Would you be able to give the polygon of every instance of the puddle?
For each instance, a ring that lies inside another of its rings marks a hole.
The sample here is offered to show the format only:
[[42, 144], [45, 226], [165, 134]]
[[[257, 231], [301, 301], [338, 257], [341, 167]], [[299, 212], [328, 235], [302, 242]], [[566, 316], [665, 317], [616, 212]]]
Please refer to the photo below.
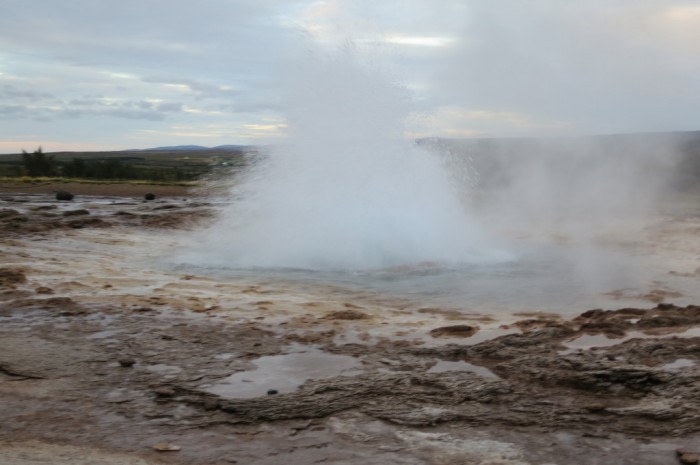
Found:
[[427, 373], [441, 373], [451, 371], [459, 371], [470, 372], [485, 378], [496, 379], [500, 379], [497, 375], [487, 368], [480, 366], [474, 365], [464, 361], [445, 361], [441, 360], [427, 371]]
[[267, 391], [273, 389], [281, 393], [289, 393], [295, 391], [301, 384], [310, 379], [321, 379], [330, 378], [342, 375], [353, 375], [361, 373], [358, 369], [360, 362], [355, 358], [350, 356], [330, 354], [313, 349], [303, 352], [261, 357], [253, 361], [257, 369], [233, 374], [217, 384], [201, 386], [202, 390], [228, 398], [252, 398], [266, 395]]
[[[586, 334], [575, 339], [565, 342], [563, 345], [569, 349], [588, 349], [594, 347], [608, 347], [616, 345], [630, 339], [635, 336], [630, 334], [617, 338], [610, 338], [603, 334], [590, 335]], [[642, 337], [648, 337], [647, 335]]]
[[683, 332], [676, 334], [672, 334], [680, 337], [700, 337], [700, 327], [693, 327]]
[[696, 361], [689, 359], [681, 358], [666, 364], [659, 367], [663, 370], [669, 371], [673, 371], [694, 366]]
[[563, 344], [568, 350], [559, 353], [569, 353], [578, 349], [589, 349], [595, 347], [608, 347], [620, 344], [628, 340], [636, 338], [655, 339], [674, 337], [687, 338], [700, 336], [700, 327], [695, 327], [682, 332], [659, 335], [651, 335], [637, 331], [633, 331], [622, 337], [616, 338], [610, 338], [603, 334], [589, 335], [585, 334], [572, 340], [568, 341]]
[[493, 328], [483, 328], [471, 337], [443, 337], [435, 338], [429, 335], [429, 329], [434, 329], [438, 325], [433, 325], [426, 328], [411, 329], [403, 333], [399, 325], [388, 325], [381, 327], [364, 329], [360, 330], [347, 329], [335, 336], [333, 340], [333, 344], [340, 345], [351, 344], [374, 345], [383, 340], [396, 341], [408, 341], [417, 346], [430, 347], [437, 347], [452, 343], [457, 343], [463, 345], [475, 345], [504, 335], [520, 333], [520, 329], [514, 328], [503, 329], [499, 327]]

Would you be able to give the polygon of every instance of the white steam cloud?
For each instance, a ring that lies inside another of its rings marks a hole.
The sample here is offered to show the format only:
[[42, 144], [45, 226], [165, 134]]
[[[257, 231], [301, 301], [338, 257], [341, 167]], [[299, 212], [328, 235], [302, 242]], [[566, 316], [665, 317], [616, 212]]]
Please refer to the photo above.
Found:
[[334, 56], [313, 56], [285, 73], [286, 107], [290, 136], [285, 146], [274, 149], [265, 163], [258, 164], [234, 190], [239, 197], [206, 234], [205, 250], [200, 250], [200, 259], [230, 266], [286, 267], [322, 269], [356, 269], [379, 268], [429, 261], [445, 263], [503, 260], [503, 254], [495, 249], [461, 202], [439, 158], [426, 152], [404, 137], [403, 121], [410, 109], [406, 90], [375, 67], [363, 65], [352, 47], [347, 46]]

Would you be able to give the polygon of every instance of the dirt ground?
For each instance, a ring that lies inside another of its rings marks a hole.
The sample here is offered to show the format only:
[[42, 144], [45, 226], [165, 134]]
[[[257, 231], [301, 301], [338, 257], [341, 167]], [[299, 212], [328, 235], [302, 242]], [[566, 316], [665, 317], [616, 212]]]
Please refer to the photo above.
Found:
[[[466, 314], [439, 308], [408, 309], [402, 301], [385, 298], [357, 298], [326, 288], [302, 290], [240, 277], [225, 279], [153, 265], [188, 230], [216, 215], [216, 202], [179, 194], [144, 203], [136, 190], [123, 197], [95, 197], [88, 194], [71, 202], [59, 202], [47, 194], [0, 191], [0, 452], [3, 465], [74, 464], [419, 464], [692, 464], [700, 444], [700, 305], [674, 306], [672, 294], [650, 296], [647, 308], [592, 309], [572, 319], [538, 311], [503, 322], [491, 321], [487, 315]], [[650, 244], [678, 253], [684, 267], [668, 271], [694, 280], [700, 252], [695, 243], [681, 247], [679, 233], [700, 230], [700, 217], [672, 218], [650, 230]], [[409, 330], [423, 335], [422, 342], [401, 337]]]
[[0, 183], [0, 195], [15, 194], [54, 194], [58, 191], [67, 191], [75, 195], [94, 196], [115, 196], [130, 197], [142, 199], [146, 193], [152, 193], [159, 197], [181, 197], [194, 195], [194, 191], [186, 186], [168, 185], [146, 185], [119, 183], [106, 184], [88, 183], [54, 183], [50, 182], [30, 183], [5, 181]]

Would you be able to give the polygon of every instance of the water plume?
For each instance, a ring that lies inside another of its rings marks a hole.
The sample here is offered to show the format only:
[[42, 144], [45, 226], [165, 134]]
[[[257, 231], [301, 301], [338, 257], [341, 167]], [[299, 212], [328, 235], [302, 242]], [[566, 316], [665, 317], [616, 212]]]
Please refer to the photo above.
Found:
[[282, 87], [289, 134], [285, 142], [271, 149], [268, 157], [254, 166], [232, 189], [236, 198], [202, 239], [198, 252], [199, 259], [231, 266], [256, 267], [285, 267], [315, 269], [373, 269], [430, 261], [444, 263], [493, 261], [503, 258], [475, 223], [454, 189], [439, 158], [425, 151], [404, 136], [404, 123], [410, 109], [410, 96], [406, 89], [377, 67], [363, 63], [353, 47], [349, 46], [332, 55], [310, 54], [307, 60], [285, 69]]

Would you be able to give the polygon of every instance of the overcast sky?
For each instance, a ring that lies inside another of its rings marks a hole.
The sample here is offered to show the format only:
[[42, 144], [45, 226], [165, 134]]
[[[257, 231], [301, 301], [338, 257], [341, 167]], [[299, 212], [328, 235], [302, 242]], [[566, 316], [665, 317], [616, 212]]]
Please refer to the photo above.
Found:
[[404, 0], [400, 1], [364, 0], [293, 1], [267, 0], [0, 0], [0, 154], [43, 147], [46, 151], [123, 149], [186, 144], [206, 145], [270, 143], [286, 133], [285, 114], [279, 90], [284, 71], [280, 64], [296, 61], [301, 69], [309, 50], [331, 50], [351, 41], [359, 54], [370, 56], [409, 90], [413, 104], [408, 136], [472, 137], [609, 133], [700, 129], [700, 0]]

